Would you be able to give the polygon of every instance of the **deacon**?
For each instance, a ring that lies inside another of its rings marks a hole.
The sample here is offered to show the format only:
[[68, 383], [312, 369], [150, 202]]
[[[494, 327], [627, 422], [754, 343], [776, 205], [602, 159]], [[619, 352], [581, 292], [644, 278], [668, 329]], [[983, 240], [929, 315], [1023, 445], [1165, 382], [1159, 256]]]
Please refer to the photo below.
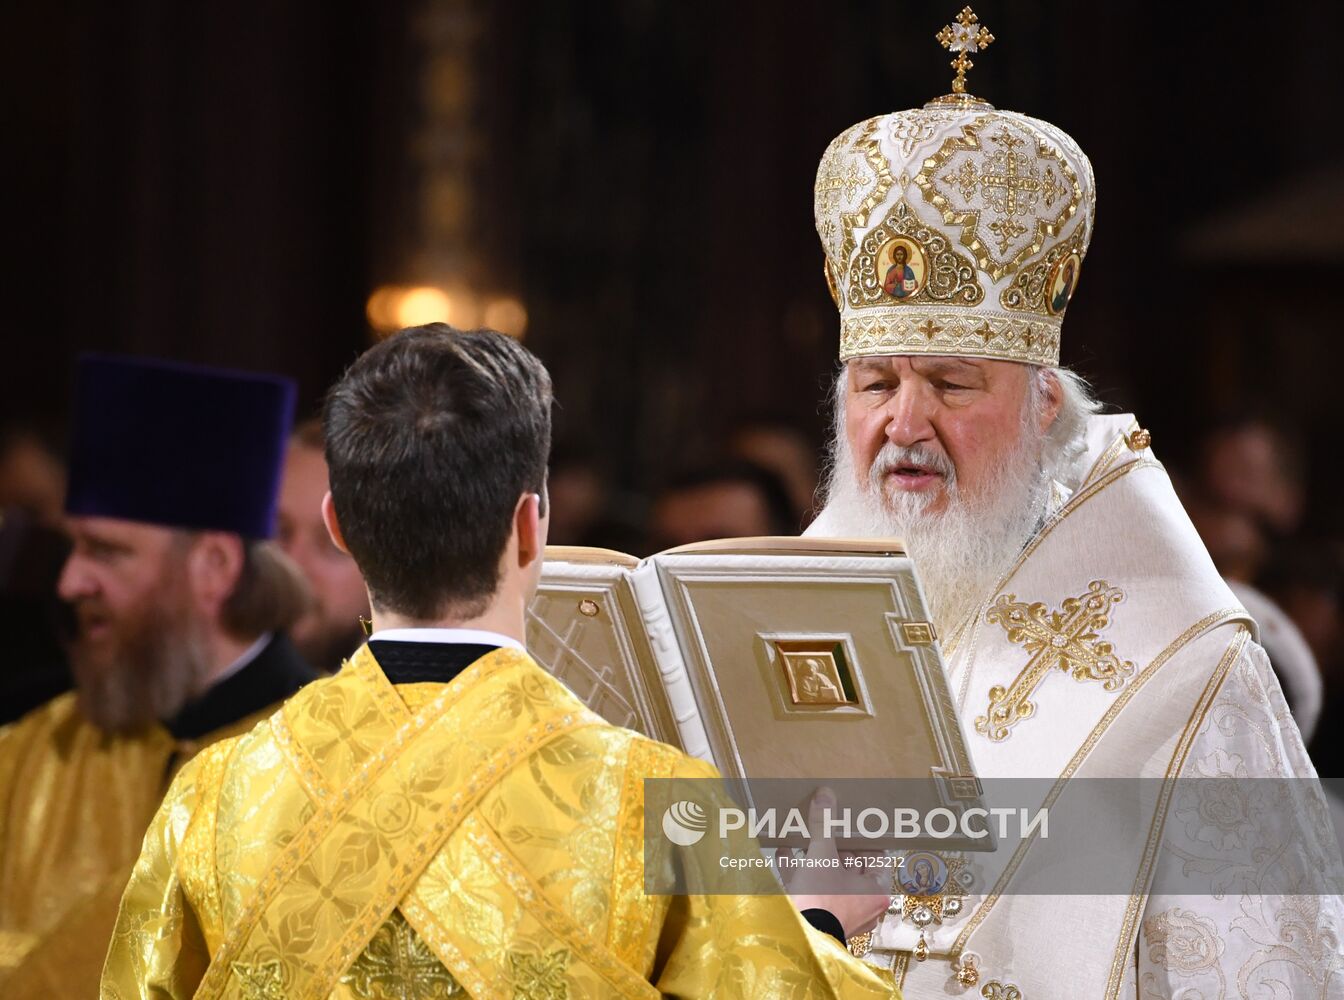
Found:
[[79, 631], [69, 654], [77, 687], [0, 731], [0, 996], [93, 996], [121, 895], [150, 822], [176, 769], [204, 745], [247, 729], [314, 676], [283, 635], [305, 608], [306, 592], [296, 570], [271, 542], [281, 461], [294, 401], [289, 380], [127, 358], [87, 357], [78, 364], [70, 479], [65, 505], [74, 546], [59, 580], [59, 592], [75, 609]]
[[841, 935], [872, 925], [888, 900], [857, 874], [846, 883], [857, 894], [798, 899], [806, 918], [785, 895], [661, 897], [644, 893], [643, 779], [651, 777], [712, 777], [711, 767], [600, 719], [524, 653], [524, 614], [538, 583], [548, 525], [543, 495], [550, 438], [551, 380], [539, 362], [514, 340], [490, 331], [463, 333], [438, 325], [404, 331], [365, 352], [328, 396], [324, 426], [331, 487], [322, 509], [334, 542], [353, 555], [368, 585], [376, 630], [338, 675], [309, 686], [249, 733], [206, 749], [179, 776], [152, 826], [124, 899], [102, 981], [105, 998], [329, 997], [523, 997], [892, 996], [890, 976], [857, 960], [812, 922]]
[[[1095, 211], [1091, 165], [1070, 137], [1049, 123], [994, 108], [964, 90], [968, 56], [993, 40], [968, 9], [938, 37], [957, 54], [954, 92], [923, 107], [866, 120], [843, 132], [823, 154], [815, 187], [816, 220], [842, 325], [833, 458], [826, 505], [809, 535], [904, 538], [932, 610], [978, 776], [1055, 778], [1057, 790], [1086, 777], [1276, 778], [1301, 801], [1275, 804], [1275, 822], [1234, 801], [1145, 806], [1144, 836], [1112, 860], [1130, 896], [1013, 894], [1012, 870], [993, 884], [976, 883], [974, 857], [943, 857], [934, 892], [898, 898], [865, 947], [872, 962], [894, 970], [906, 996], [1021, 998], [1339, 996], [1344, 966], [1340, 860], [1311, 765], [1248, 616], [1216, 572], [1150, 448], [1150, 436], [1129, 416], [1103, 416], [1082, 380], [1057, 364], [1063, 313], [1082, 273]], [[918, 286], [898, 296], [885, 291], [879, 261], [892, 241], [913, 249]], [[1025, 841], [1012, 860], [1046, 871], [1067, 871], [1067, 842]], [[1209, 874], [1218, 873], [1219, 891], [1172, 892]]]

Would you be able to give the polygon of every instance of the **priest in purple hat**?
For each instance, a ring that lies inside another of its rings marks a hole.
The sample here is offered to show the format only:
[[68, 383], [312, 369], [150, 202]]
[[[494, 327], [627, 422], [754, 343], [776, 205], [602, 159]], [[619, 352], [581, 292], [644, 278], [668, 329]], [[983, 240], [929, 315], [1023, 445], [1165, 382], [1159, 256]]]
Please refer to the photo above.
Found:
[[60, 578], [59, 593], [75, 610], [79, 630], [69, 654], [77, 686], [0, 731], [0, 994], [7, 996], [94, 996], [121, 895], [145, 831], [175, 771], [201, 747], [249, 729], [316, 675], [291, 646], [284, 632], [304, 612], [309, 598], [301, 576], [273, 542], [279, 481], [294, 404], [294, 386], [287, 379], [136, 359], [92, 355], [79, 361], [67, 512], [74, 547]]

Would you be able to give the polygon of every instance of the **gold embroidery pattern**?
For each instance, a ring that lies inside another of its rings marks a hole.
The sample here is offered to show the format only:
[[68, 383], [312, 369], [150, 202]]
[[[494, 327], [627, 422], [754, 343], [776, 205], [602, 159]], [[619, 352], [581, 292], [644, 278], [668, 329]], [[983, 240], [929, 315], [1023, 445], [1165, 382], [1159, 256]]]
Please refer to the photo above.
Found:
[[241, 996], [246, 1000], [285, 1000], [286, 996], [283, 980], [281, 963], [277, 960], [264, 963], [249, 964], [234, 962], [231, 966], [240, 986]]
[[[977, 279], [974, 263], [953, 250], [946, 235], [920, 221], [904, 200], [899, 200], [882, 223], [864, 235], [849, 271], [848, 292], [850, 305], [854, 307], [932, 302], [972, 306], [982, 301], [984, 292]], [[927, 278], [917, 292], [905, 299], [895, 301], [883, 291], [883, 275], [878, 273], [878, 256], [883, 246], [895, 237], [907, 237], [923, 247], [929, 263]]]
[[[820, 164], [814, 191], [814, 209], [819, 235], [830, 259], [841, 269], [850, 258], [855, 244], [854, 229], [865, 227], [873, 210], [886, 199], [896, 182], [889, 162], [882, 152], [878, 128], [884, 117], [876, 117], [852, 126], [833, 141], [824, 154]], [[871, 189], [852, 210], [837, 213], [836, 209], [850, 205], [859, 192], [870, 185]]]
[[1010, 728], [1033, 715], [1036, 706], [1028, 699], [1050, 671], [1056, 668], [1069, 673], [1078, 681], [1099, 680], [1106, 691], [1117, 691], [1134, 671], [1134, 664], [1116, 657], [1111, 644], [1099, 638], [1099, 634], [1109, 623], [1112, 606], [1124, 600], [1123, 592], [1104, 581], [1092, 581], [1083, 596], [1066, 598], [1059, 611], [1049, 611], [1044, 603], [1018, 602], [1013, 594], [1002, 595], [986, 613], [987, 622], [1003, 626], [1010, 642], [1022, 644], [1031, 655], [1024, 669], [1008, 688], [998, 685], [990, 688], [988, 715], [976, 718], [975, 730], [996, 742], [1006, 739]]
[[1056, 244], [1039, 260], [1019, 270], [1013, 280], [1000, 294], [1000, 303], [1005, 309], [1042, 314], [1048, 313], [1046, 298], [1052, 272], [1056, 263], [1072, 253], [1078, 253], [1080, 257], [1085, 256], [1086, 247], [1080, 231], [1069, 239]]
[[509, 960], [514, 986], [514, 1000], [567, 1000], [569, 994], [564, 975], [570, 956], [567, 950], [562, 949], [539, 955], [532, 955], [524, 953], [510, 953]]
[[1224, 951], [1224, 943], [1218, 935], [1216, 922], [1209, 918], [1202, 918], [1193, 911], [1174, 907], [1145, 920], [1143, 929], [1150, 948], [1150, 957], [1153, 963], [1164, 969], [1185, 976], [1215, 968]]
[[[482, 658], [457, 677], [424, 711], [397, 729], [394, 738], [368, 755], [348, 783], [328, 799], [299, 831], [254, 890], [240, 918], [234, 923], [204, 978], [198, 996], [206, 998], [222, 995], [228, 984], [228, 970], [245, 947], [256, 948], [248, 940], [281, 889], [291, 885], [302, 867], [311, 867], [312, 854], [346, 813], [360, 805], [361, 795], [399, 761], [402, 749], [438, 722], [457, 722], [457, 713], [473, 710], [459, 697], [485, 679], [507, 669], [516, 670], [527, 663], [520, 653], [501, 651]], [[490, 760], [482, 760], [476, 776], [439, 808], [432, 839], [437, 843], [512, 760], [579, 724], [592, 724], [599, 720], [586, 711], [533, 726], [523, 739], [496, 750]], [[321, 969], [308, 968], [321, 981], [335, 982], [384, 920], [404, 889], [392, 883], [377, 890], [378, 897], [356, 919], [349, 913], [349, 929], [340, 945], [329, 953]], [[289, 908], [291, 915], [307, 913], [309, 921], [326, 904], [336, 903], [328, 878], [313, 870], [304, 877], [315, 885], [317, 894], [310, 907]], [[432, 848], [423, 837], [399, 867], [406, 874], [419, 871]], [[329, 859], [350, 871], [350, 864], [361, 866], [359, 850], [348, 855], [336, 850]], [[298, 930], [287, 926], [268, 929], [272, 935]], [[367, 844], [372, 851], [391, 851], [390, 845]], [[296, 953], [288, 957], [298, 967], [300, 960]], [[360, 655], [373, 659], [365, 646]]]
[[1059, 319], [1025, 318], [974, 312], [929, 313], [926, 309], [906, 316], [889, 314], [902, 308], [896, 304], [885, 314], [842, 318], [840, 358], [846, 360], [863, 356], [902, 354], [952, 355], [1010, 359], [1031, 364], [1053, 366], [1059, 361]]
[[401, 902], [401, 908], [406, 914], [408, 921], [459, 983], [474, 998], [485, 998], [493, 995], [485, 978], [456, 944], [429, 907], [414, 892]]
[[962, 116], [957, 112], [922, 110], [897, 113], [888, 117], [888, 130], [890, 141], [900, 148], [901, 154], [908, 160], [913, 154], [916, 147], [934, 137], [940, 127], [956, 121]]
[[527, 913], [531, 915], [552, 935], [570, 946], [565, 952], [567, 962], [572, 951], [624, 996], [649, 995], [650, 986], [630, 968], [620, 963], [613, 954], [605, 949], [583, 928], [552, 902], [486, 825], [473, 823], [465, 832], [468, 841], [490, 865], [493, 871], [522, 902]]
[[441, 1000], [448, 997], [463, 995], [462, 988], [408, 923], [399, 911], [394, 911], [341, 980], [359, 1000]]
[[612, 884], [612, 906], [609, 921], [608, 944], [619, 960], [637, 971], [643, 969], [645, 941], [656, 910], [666, 907], [668, 896], [648, 896], [644, 891], [643, 787], [645, 779], [672, 777], [675, 759], [663, 745], [632, 737], [628, 747], [624, 780], [618, 814], [623, 819], [617, 835]]
[[869, 931], [849, 936], [847, 943], [848, 950], [855, 958], [863, 958], [871, 951], [873, 934], [875, 932]]
[[1201, 694], [1168, 765], [1163, 789], [1126, 911], [1124, 923], [1113, 960], [1108, 982], [1108, 995], [1112, 995], [1120, 982], [1129, 956], [1139, 918], [1147, 900], [1146, 891], [1156, 860], [1161, 834], [1164, 828], [1173, 781], [1181, 772], [1200, 727], [1233, 664], [1239, 660], [1250, 633], [1242, 626], [1237, 631]]
[[[1051, 808], [1075, 773], [1120, 713], [1157, 671], [1190, 643], [1212, 629], [1245, 617], [1242, 608], [1214, 611], [1194, 624], [1162, 650], [1115, 699], [1062, 771], [1042, 803], [1042, 808]], [[953, 955], [961, 955], [974, 931], [983, 923], [1014, 876], [1035, 839], [1020, 842], [992, 890], [976, 909], [966, 927], [962, 929], [952, 947]], [[1137, 467], [1138, 462], [1122, 467], [1092, 487], [1091, 492], [1076, 494], [1073, 503], [1097, 494], [1105, 487]]]
[[[459, 820], [472, 809], [501, 776], [518, 760], [527, 756], [578, 726], [600, 724], [601, 719], [585, 711], [556, 718], [537, 724], [513, 744], [499, 749], [479, 767], [477, 776], [439, 808], [440, 816], [427, 835], [419, 837], [397, 869], [403, 880], [391, 882], [381, 887], [365, 907], [358, 921], [353, 922], [343, 941], [331, 951], [326, 960], [315, 972], [320, 983], [334, 982], [353, 959], [356, 948], [368, 938], [374, 927], [406, 891], [408, 878], [419, 874], [456, 826]], [[326, 986], [312, 992], [313, 997], [326, 996]]]
[[1059, 150], [1031, 125], [1000, 115], [979, 116], [946, 141], [924, 164], [914, 181], [930, 204], [940, 211], [946, 224], [961, 226], [961, 242], [996, 283], [1041, 251], [1047, 238], [1056, 237], [1082, 204], [1083, 193], [1075, 172]]
[[308, 753], [295, 739], [285, 716], [284, 705], [269, 720], [271, 733], [291, 769], [298, 775], [307, 793], [317, 802], [323, 802], [329, 793], [329, 788], [320, 771]]
[[[217, 809], [206, 809], [194, 814], [183, 836], [179, 870], [184, 885], [189, 885], [196, 890], [199, 908], [214, 917], [221, 913], [221, 897], [214, 848], [217, 837]], [[216, 787], [241, 740], [232, 740], [206, 747], [195, 759], [195, 784], [198, 789]]]
[[1114, 466], [1117, 460], [1125, 453], [1127, 446], [1128, 432], [1139, 429], [1137, 422], [1132, 422], [1127, 431], [1120, 434], [1105, 451], [1098, 458], [1082, 481], [1081, 489], [1085, 489]]

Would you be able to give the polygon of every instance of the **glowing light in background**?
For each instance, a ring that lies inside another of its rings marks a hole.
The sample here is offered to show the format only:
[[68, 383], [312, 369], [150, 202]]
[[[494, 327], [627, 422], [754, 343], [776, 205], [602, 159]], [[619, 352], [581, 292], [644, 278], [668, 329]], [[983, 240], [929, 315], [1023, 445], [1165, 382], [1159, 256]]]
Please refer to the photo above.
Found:
[[396, 323], [398, 327], [416, 326], [438, 321], [451, 321], [452, 300], [442, 289], [430, 286], [406, 288], [396, 303], [395, 309]]
[[407, 326], [414, 326], [434, 322], [453, 322], [453, 305], [451, 297], [442, 289], [432, 286], [389, 286], [380, 286], [370, 295], [366, 307], [366, 314], [370, 324], [382, 336]]
[[396, 327], [395, 306], [401, 289], [390, 286], [382, 286], [371, 292], [366, 305], [366, 316], [371, 327], [380, 334], [388, 332]]
[[483, 322], [485, 326], [517, 338], [521, 339], [525, 333], [528, 317], [526, 309], [520, 301], [511, 297], [500, 297], [491, 300], [484, 310]]
[[472, 329], [479, 325], [479, 307], [475, 296], [469, 291], [463, 289], [453, 290], [449, 297], [449, 304], [447, 312], [447, 322], [460, 329]]
[[380, 337], [402, 328], [436, 322], [445, 322], [460, 329], [472, 329], [482, 325], [495, 329], [514, 337], [521, 338], [525, 331], [528, 317], [526, 309], [518, 299], [510, 296], [498, 296], [484, 302], [467, 289], [446, 290], [435, 286], [408, 286], [386, 285], [373, 290], [366, 303], [366, 314], [370, 324]]

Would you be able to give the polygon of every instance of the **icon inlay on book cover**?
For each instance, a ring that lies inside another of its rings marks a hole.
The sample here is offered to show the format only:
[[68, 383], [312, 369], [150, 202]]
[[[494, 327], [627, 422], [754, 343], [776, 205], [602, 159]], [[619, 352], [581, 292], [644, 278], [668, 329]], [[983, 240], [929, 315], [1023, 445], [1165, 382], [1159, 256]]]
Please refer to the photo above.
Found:
[[[936, 634], [909, 560], [897, 541], [765, 537], [718, 540], [672, 549], [642, 560], [608, 549], [550, 546], [539, 588], [528, 615], [528, 647], [533, 657], [608, 721], [673, 745], [715, 764], [726, 778], [921, 779], [928, 781], [928, 795], [902, 805], [962, 809], [983, 804], [944, 671]], [[941, 842], [946, 849], [983, 849], [990, 845], [952, 838]]]

